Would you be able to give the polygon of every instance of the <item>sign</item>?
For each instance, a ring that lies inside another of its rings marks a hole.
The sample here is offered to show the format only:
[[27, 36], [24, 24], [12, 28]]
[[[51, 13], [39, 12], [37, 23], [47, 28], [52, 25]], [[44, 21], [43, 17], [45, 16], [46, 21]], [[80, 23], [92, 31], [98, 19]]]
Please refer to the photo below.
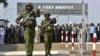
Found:
[[[36, 8], [40, 9], [40, 10], [43, 15], [45, 10], [46, 11], [47, 10], [48, 12], [49, 10], [51, 14], [75, 14], [82, 15], [82, 3], [33, 3], [34, 8], [36, 9]], [[25, 7], [26, 3], [17, 3], [17, 11], [19, 15], [20, 13], [21, 12], [25, 10]], [[88, 5], [89, 4], [85, 3], [85, 14], [88, 14]]]

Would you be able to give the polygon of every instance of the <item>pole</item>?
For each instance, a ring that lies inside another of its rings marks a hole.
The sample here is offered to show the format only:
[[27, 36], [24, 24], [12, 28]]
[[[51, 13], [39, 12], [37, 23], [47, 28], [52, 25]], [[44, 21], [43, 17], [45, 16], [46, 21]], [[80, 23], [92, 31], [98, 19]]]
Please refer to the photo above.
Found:
[[83, 32], [85, 28], [84, 26], [85, 24], [85, 0], [82, 0], [82, 4], [83, 10], [82, 12], [83, 16], [82, 20], [83, 26]]
[[81, 55], [86, 54], [86, 42], [85, 29], [85, 0], [82, 0], [82, 8], [83, 6], [82, 10], [83, 8], [82, 14], [83, 18], [82, 16], [82, 37], [80, 38], [82, 38], [81, 42], [81, 46], [80, 53], [83, 54]]
[[[89, 31], [87, 34], [87, 46], [86, 44], [87, 48], [87, 52], [88, 51], [88, 47], [89, 39]], [[88, 15], [86, 15], [86, 21], [88, 25]], [[88, 26], [87, 28], [89, 28]]]
[[[82, 29], [80, 29], [80, 34], [79, 32], [80, 38], [80, 45], [79, 47], [80, 51], [82, 48]], [[81, 53], [82, 53], [83, 52], [81, 52]]]
[[68, 31], [66, 31], [65, 35], [66, 33], [66, 49], [68, 46]]
[[58, 23], [58, 18], [59, 14], [57, 14], [57, 21]]
[[86, 21], [88, 25], [88, 15], [86, 15]]
[[93, 47], [92, 56], [96, 56], [96, 41], [97, 37], [95, 32], [93, 35]]
[[65, 32], [61, 31], [61, 44], [64, 44], [64, 39], [63, 41], [64, 36], [63, 38], [64, 33]]
[[69, 18], [70, 10], [68, 10], [68, 24], [69, 22]]
[[75, 38], [73, 31], [71, 32], [72, 36], [72, 50], [74, 50], [74, 36]]
[[69, 13], [68, 15], [68, 24], [69, 22]]

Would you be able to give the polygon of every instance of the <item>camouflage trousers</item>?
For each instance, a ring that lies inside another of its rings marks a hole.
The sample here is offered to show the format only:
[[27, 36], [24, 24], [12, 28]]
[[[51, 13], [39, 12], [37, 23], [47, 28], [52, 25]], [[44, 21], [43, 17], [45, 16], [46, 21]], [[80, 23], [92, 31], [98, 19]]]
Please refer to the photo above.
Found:
[[50, 53], [50, 51], [52, 47], [52, 40], [53, 34], [52, 33], [46, 32], [45, 34], [44, 32], [44, 37], [45, 47], [44, 45], [45, 51], [46, 53]]
[[26, 54], [28, 56], [32, 56], [32, 54], [34, 46], [34, 35], [35, 35], [33, 30], [29, 29], [27, 30], [25, 30], [24, 33], [25, 44]]

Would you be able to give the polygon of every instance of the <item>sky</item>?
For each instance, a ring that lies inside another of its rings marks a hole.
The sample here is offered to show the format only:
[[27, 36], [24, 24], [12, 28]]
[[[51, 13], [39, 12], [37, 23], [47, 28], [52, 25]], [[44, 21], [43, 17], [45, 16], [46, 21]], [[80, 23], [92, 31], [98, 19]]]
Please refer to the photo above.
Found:
[[[25, 2], [40, 3], [80, 3], [83, 1], [81, 0], [8, 0], [8, 7], [6, 8], [3, 7], [3, 4], [0, 4], [0, 19], [4, 18], [9, 20], [11, 22], [7, 25], [13, 24], [17, 24], [15, 23], [15, 19], [16, 19], [18, 15], [17, 14], [17, 3], [20, 2]], [[88, 3], [88, 16], [86, 18], [88, 19], [84, 22], [89, 23], [93, 23], [91, 22], [95, 23], [95, 24], [100, 22], [100, 0], [85, 0], [85, 3]], [[69, 18], [70, 22], [77, 23], [81, 23], [82, 22], [81, 19], [82, 21], [82, 16], [80, 15], [81, 16], [69, 15]], [[64, 24], [68, 23], [68, 16], [66, 15], [59, 15], [58, 18], [57, 22], [60, 24]], [[39, 26], [41, 22], [44, 17], [42, 14], [41, 17], [37, 18], [37, 23]], [[50, 17], [55, 17], [58, 15], [53, 15]], [[6, 10], [11, 9], [8, 11]], [[4, 15], [5, 12], [5, 17]], [[15, 9], [12, 9], [13, 8]]]

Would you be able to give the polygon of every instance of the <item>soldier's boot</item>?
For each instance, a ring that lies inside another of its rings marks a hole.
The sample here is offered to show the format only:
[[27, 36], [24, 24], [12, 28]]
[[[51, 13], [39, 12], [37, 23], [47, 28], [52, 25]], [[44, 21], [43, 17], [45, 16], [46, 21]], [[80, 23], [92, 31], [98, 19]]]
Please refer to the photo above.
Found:
[[32, 56], [32, 54], [27, 54], [27, 56]]
[[28, 56], [32, 56], [31, 53], [30, 55], [26, 55]]
[[53, 54], [49, 53], [48, 53], [49, 56]]
[[45, 56], [48, 56], [48, 52], [47, 53], [46, 51]]
[[48, 54], [50, 56], [51, 54], [49, 51]]
[[49, 56], [53, 54], [50, 53], [50, 51], [49, 49], [48, 54]]

